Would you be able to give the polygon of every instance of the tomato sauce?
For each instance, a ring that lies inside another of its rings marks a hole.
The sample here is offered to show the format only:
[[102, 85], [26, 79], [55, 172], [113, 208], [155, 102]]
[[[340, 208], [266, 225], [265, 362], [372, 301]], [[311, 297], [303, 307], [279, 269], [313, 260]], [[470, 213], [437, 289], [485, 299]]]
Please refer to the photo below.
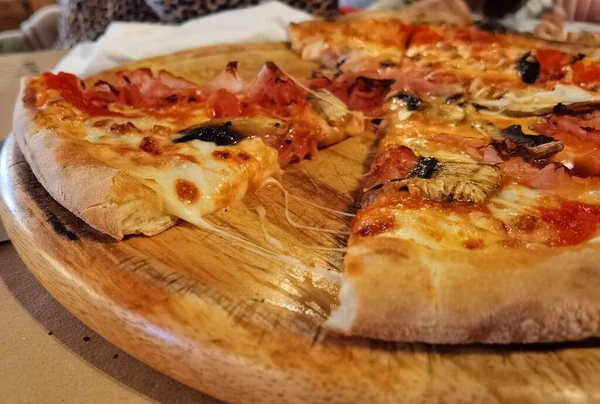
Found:
[[549, 225], [552, 231], [552, 235], [548, 243], [551, 246], [570, 246], [579, 244], [591, 238], [596, 234], [598, 225], [600, 222], [600, 206], [586, 204], [578, 202], [568, 201], [563, 201], [559, 208], [546, 208], [542, 207], [540, 210], [542, 220]]
[[592, 62], [581, 60], [573, 64], [573, 81], [578, 84], [584, 87], [589, 88], [594, 87], [600, 84], [600, 62]]
[[540, 66], [540, 74], [538, 78], [539, 81], [556, 80], [562, 78], [565, 73], [562, 69], [571, 62], [571, 57], [568, 55], [560, 51], [552, 49], [537, 49], [536, 56]]

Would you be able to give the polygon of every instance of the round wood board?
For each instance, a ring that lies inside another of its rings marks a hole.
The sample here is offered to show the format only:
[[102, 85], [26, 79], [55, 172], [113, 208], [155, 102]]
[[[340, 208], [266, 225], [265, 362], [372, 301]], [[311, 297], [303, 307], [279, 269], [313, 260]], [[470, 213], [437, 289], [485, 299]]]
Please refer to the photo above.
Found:
[[[184, 223], [154, 237], [130, 237], [120, 243], [95, 231], [57, 204], [37, 181], [12, 137], [6, 141], [0, 159], [2, 203], [0, 213], [16, 249], [36, 277], [55, 298], [91, 328], [138, 359], [188, 385], [225, 401], [273, 403], [292, 402], [327, 403], [371, 402], [435, 403], [600, 402], [600, 344], [597, 339], [576, 343], [527, 346], [438, 346], [394, 343], [340, 337], [318, 327], [336, 304], [336, 285], [326, 280], [312, 279], [300, 270], [253, 254], [236, 243]], [[351, 138], [320, 152], [316, 158], [289, 167], [281, 182], [294, 194], [333, 209], [348, 210], [375, 139], [367, 135]], [[316, 250], [306, 246], [344, 246], [344, 237], [291, 227], [284, 217], [284, 198], [278, 189], [270, 185], [247, 197], [241, 205], [208, 216], [210, 221], [267, 247], [254, 206], [266, 207], [268, 232], [290, 246], [290, 253], [320, 267], [340, 268], [343, 252]], [[201, 81], [218, 74], [228, 60], [239, 59], [244, 77], [252, 77], [266, 58], [275, 61], [290, 73], [306, 77], [313, 65], [299, 60], [283, 44], [256, 44], [205, 48], [184, 53], [185, 58], [171, 56], [155, 59], [151, 65]], [[295, 222], [346, 230], [347, 220], [292, 199], [289, 211]], [[134, 67], [149, 63], [137, 62]]]

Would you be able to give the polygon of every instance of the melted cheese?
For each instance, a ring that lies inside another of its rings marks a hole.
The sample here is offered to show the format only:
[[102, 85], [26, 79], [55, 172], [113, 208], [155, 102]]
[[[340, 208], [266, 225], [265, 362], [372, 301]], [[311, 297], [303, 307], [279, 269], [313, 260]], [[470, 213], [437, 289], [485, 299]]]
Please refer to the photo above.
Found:
[[511, 239], [512, 235], [507, 233], [505, 225], [510, 225], [522, 215], [539, 216], [538, 206], [546, 205], [549, 197], [546, 193], [519, 186], [509, 186], [488, 201], [487, 206], [489, 212], [475, 210], [467, 214], [454, 214], [447, 211], [434, 209], [394, 210], [394, 226], [384, 232], [380, 233], [374, 237], [396, 237], [406, 240], [411, 240], [423, 246], [437, 250], [464, 250], [467, 242], [482, 242], [482, 246], [499, 243]]

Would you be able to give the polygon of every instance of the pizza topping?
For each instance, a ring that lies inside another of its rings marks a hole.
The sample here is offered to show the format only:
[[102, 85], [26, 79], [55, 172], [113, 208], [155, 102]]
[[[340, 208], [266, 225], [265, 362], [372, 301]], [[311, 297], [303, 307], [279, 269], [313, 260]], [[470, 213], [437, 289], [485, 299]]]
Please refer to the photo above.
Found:
[[248, 86], [248, 95], [261, 107], [277, 116], [284, 117], [292, 117], [301, 114], [308, 105], [306, 98], [306, 91], [298, 85], [277, 66], [272, 62], [266, 62], [254, 82]]
[[158, 143], [156, 139], [150, 136], [147, 136], [143, 138], [140, 144], [140, 149], [147, 153], [154, 155], [156, 155], [160, 154], [159, 144]]
[[[371, 187], [365, 194], [379, 190], [392, 183], [401, 190], [406, 190], [412, 195], [420, 195], [429, 200], [436, 201], [479, 203], [483, 202], [499, 189], [500, 179], [500, 171], [496, 166], [485, 164], [459, 163], [440, 163], [434, 158], [423, 158], [414, 170], [406, 178], [395, 178]], [[373, 195], [367, 197], [372, 200]]]
[[233, 117], [241, 116], [245, 108], [235, 95], [224, 89], [219, 89], [210, 95], [207, 100], [206, 104], [212, 114], [212, 116], [216, 118]]
[[140, 133], [140, 130], [131, 122], [127, 122], [122, 124], [114, 123], [110, 126], [110, 130], [113, 134], [122, 135], [128, 135], [138, 133]]
[[394, 97], [401, 100], [402, 100], [406, 102], [406, 107], [408, 111], [414, 111], [419, 109], [423, 107], [424, 104], [422, 99], [418, 98], [418, 97], [407, 94], [399, 94]]
[[571, 60], [570, 56], [560, 51], [552, 49], [538, 49], [536, 52], [536, 56], [540, 66], [540, 71], [539, 80], [544, 81], [561, 79], [565, 73], [563, 70], [564, 67], [570, 64]]
[[[93, 93], [85, 92], [81, 85], [81, 81], [74, 75], [62, 72], [55, 74], [47, 72], [42, 75], [48, 89], [58, 91], [63, 98], [74, 106], [82, 111], [87, 113], [92, 116], [103, 115], [122, 115], [112, 111], [98, 105], [97, 100]], [[103, 86], [102, 97], [107, 95]]]
[[182, 202], [186, 204], [192, 204], [196, 202], [199, 198], [200, 192], [196, 185], [189, 181], [184, 179], [179, 179], [175, 182], [175, 186], [177, 195]]
[[523, 133], [521, 125], [513, 125], [501, 130], [496, 129], [493, 125], [485, 125], [484, 130], [493, 140], [493, 145], [500, 154], [507, 157], [517, 155], [522, 155], [531, 157], [535, 159], [542, 159], [547, 158], [563, 150], [564, 146], [563, 143], [549, 136], [543, 135], [533, 135]]
[[574, 155], [568, 163], [572, 174], [577, 176], [584, 177], [595, 175], [600, 175], [600, 111], [596, 111], [592, 113], [573, 115], [553, 115], [545, 122], [535, 124], [533, 129], [543, 131], [562, 141], [568, 147], [568, 151]]
[[366, 189], [372, 188], [387, 181], [397, 178], [404, 178], [408, 177], [418, 164], [419, 160], [412, 150], [407, 147], [398, 145], [390, 145], [388, 146], [380, 147], [373, 161], [369, 175], [368, 180], [365, 184]]
[[430, 200], [438, 201], [479, 203], [484, 201], [499, 189], [500, 177], [500, 170], [495, 166], [484, 164], [458, 163], [445, 163], [441, 164], [437, 164], [436, 168], [427, 172], [433, 172], [430, 177], [409, 179], [400, 182], [400, 186], [407, 186], [410, 193], [418, 193]]
[[237, 62], [233, 61], [228, 63], [224, 71], [208, 83], [201, 87], [201, 92], [204, 94], [211, 94], [219, 90], [224, 90], [231, 94], [237, 94], [242, 92], [245, 86], [242, 80], [237, 73]]
[[538, 60], [535, 56], [531, 55], [531, 52], [528, 52], [522, 56], [517, 63], [517, 69], [520, 75], [523, 82], [530, 84], [534, 83], [537, 80], [540, 73], [540, 64]]
[[293, 162], [300, 161], [309, 156], [314, 156], [317, 152], [318, 146], [322, 140], [322, 136], [319, 128], [310, 123], [302, 121], [294, 121], [290, 130], [285, 138], [279, 138], [271, 137], [262, 139], [266, 144], [273, 147], [279, 151], [279, 165], [283, 167]]
[[131, 71], [129, 70], [121, 71], [116, 73], [119, 79], [118, 96], [114, 102], [115, 102], [135, 108], [149, 109], [158, 108], [180, 102], [189, 102], [190, 100], [197, 100], [201, 95], [200, 87], [186, 80], [172, 75], [166, 71], [162, 71], [155, 77], [150, 69], [146, 68], [142, 68]]
[[548, 208], [544, 207], [540, 208], [540, 216], [543, 221], [552, 227], [551, 238], [548, 243], [550, 246], [565, 246], [576, 245], [589, 239], [595, 235], [597, 231], [598, 224], [600, 224], [600, 206], [586, 204], [578, 202], [568, 201], [562, 201], [560, 208]]
[[174, 143], [178, 143], [187, 142], [193, 140], [198, 140], [206, 142], [212, 142], [219, 146], [223, 146], [235, 144], [240, 141], [243, 137], [240, 133], [236, 132], [232, 127], [231, 121], [227, 121], [223, 123], [214, 124], [213, 122], [209, 121], [208, 122], [185, 129], [179, 132], [180, 137], [174, 139]]
[[480, 105], [491, 110], [501, 111], [506, 114], [512, 116], [520, 116], [543, 115], [550, 113], [560, 102], [563, 106], [562, 109], [575, 112], [583, 112], [592, 110], [596, 108], [600, 105], [600, 96], [573, 85], [557, 84], [552, 91], [541, 91], [538, 89], [533, 89], [523, 94], [517, 95], [510, 93], [505, 94], [501, 99], [494, 100], [482, 99], [475, 99], [471, 101], [475, 104]]
[[340, 121], [349, 119], [353, 121], [355, 128], [351, 128], [353, 133], [350, 134], [362, 133], [364, 130], [364, 118], [358, 113], [354, 113], [348, 109], [342, 101], [326, 89], [322, 88], [318, 88], [310, 92], [309, 91], [307, 98], [311, 106], [313, 111], [323, 118], [329, 123], [335, 126], [339, 125]]
[[413, 169], [409, 176], [417, 178], [429, 179], [433, 177], [436, 172], [438, 168], [438, 160], [432, 157], [426, 157], [420, 159], [417, 166]]
[[574, 82], [586, 88], [594, 88], [600, 85], [600, 62], [593, 62], [585, 60], [581, 60], [576, 62], [573, 66], [573, 82]]

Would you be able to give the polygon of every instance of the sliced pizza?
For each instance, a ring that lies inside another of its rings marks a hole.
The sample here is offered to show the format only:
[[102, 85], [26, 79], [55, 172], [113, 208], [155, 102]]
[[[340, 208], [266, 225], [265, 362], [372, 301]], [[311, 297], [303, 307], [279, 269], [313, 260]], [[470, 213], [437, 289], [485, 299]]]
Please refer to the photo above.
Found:
[[116, 73], [111, 82], [99, 81], [88, 87], [76, 75], [45, 73], [26, 82], [16, 111], [14, 125], [19, 144], [37, 177], [54, 198], [93, 227], [118, 239], [128, 234], [155, 234], [173, 225], [178, 217], [193, 223], [201, 222], [202, 216], [236, 203], [248, 192], [255, 190], [287, 164], [314, 155], [319, 147], [338, 142], [348, 135], [362, 132], [364, 128], [362, 116], [351, 112], [329, 93], [310, 94], [272, 63], [268, 61], [253, 82], [245, 83], [237, 76], [235, 63], [230, 63], [224, 72], [209, 83], [199, 85], [164, 71], [154, 73], [146, 68]]
[[[600, 177], [582, 173], [582, 166], [569, 167], [567, 150], [572, 150], [571, 137], [589, 137], [590, 130], [581, 129], [588, 123], [593, 128], [595, 115], [516, 118], [478, 113], [472, 106], [459, 107], [437, 103], [412, 110], [404, 100], [394, 100], [387, 105], [388, 117], [382, 126], [384, 133], [365, 182], [362, 208], [352, 223], [339, 306], [324, 326], [346, 333], [392, 340], [455, 343], [479, 342], [496, 343], [553, 341], [584, 338], [599, 333], [596, 291], [600, 284], [597, 276], [584, 276], [595, 268], [600, 249], [598, 242], [600, 218]], [[528, 124], [541, 131], [529, 133]], [[561, 132], [567, 126], [574, 135]]]

